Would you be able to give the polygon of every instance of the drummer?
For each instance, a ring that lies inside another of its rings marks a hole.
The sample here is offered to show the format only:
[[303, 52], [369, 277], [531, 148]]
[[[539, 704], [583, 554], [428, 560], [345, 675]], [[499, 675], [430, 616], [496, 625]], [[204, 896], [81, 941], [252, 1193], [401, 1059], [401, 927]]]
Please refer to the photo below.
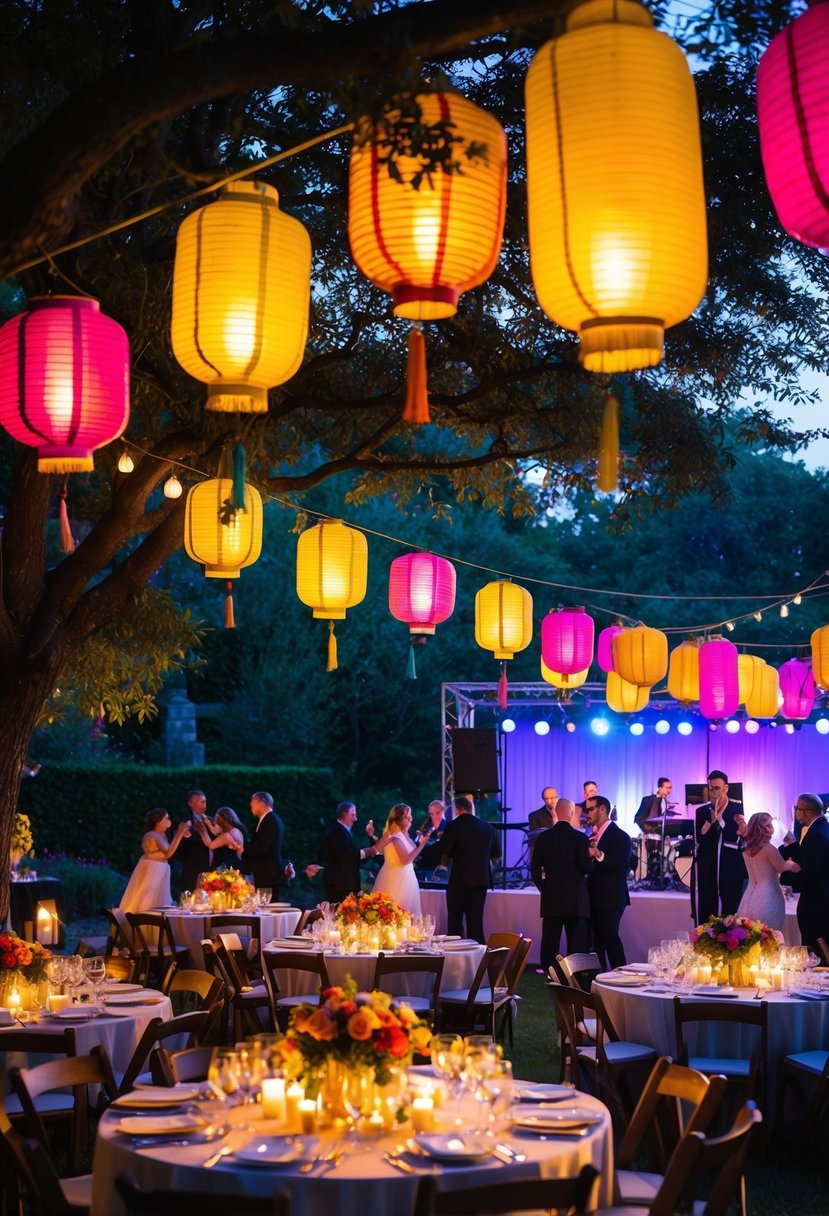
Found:
[[669, 816], [676, 814], [673, 808], [677, 805], [668, 801], [672, 790], [672, 781], [666, 777], [658, 777], [656, 793], [644, 796], [634, 817], [634, 821], [643, 833], [659, 833], [659, 824], [651, 822], [665, 814]]

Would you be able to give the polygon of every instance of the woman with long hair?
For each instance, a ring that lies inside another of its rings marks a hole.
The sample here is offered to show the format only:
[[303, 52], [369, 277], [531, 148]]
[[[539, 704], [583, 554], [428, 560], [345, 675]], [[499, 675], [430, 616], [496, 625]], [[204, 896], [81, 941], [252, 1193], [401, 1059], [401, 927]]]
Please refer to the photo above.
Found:
[[198, 826], [199, 833], [204, 844], [211, 852], [211, 863], [214, 868], [222, 865], [238, 868], [240, 855], [245, 846], [246, 836], [243, 825], [235, 811], [229, 806], [218, 808], [213, 823], [205, 819]]
[[743, 835], [745, 850], [743, 856], [749, 879], [736, 914], [762, 921], [771, 928], [783, 931], [785, 916], [785, 902], [779, 879], [785, 871], [798, 872], [800, 868], [796, 862], [784, 859], [776, 848], [770, 844], [774, 829], [772, 816], [764, 811], [750, 816]]
[[142, 839], [142, 854], [133, 871], [119, 905], [122, 912], [143, 912], [159, 907], [168, 906], [172, 903], [169, 859], [174, 855], [183, 837], [189, 833], [189, 825], [186, 820], [179, 823], [171, 843], [166, 834], [170, 830], [171, 822], [169, 813], [161, 807], [149, 811], [145, 818], [146, 832]]
[[374, 889], [386, 894], [411, 915], [421, 915], [420, 891], [413, 864], [425, 846], [433, 829], [431, 824], [422, 830], [419, 844], [415, 845], [409, 834], [412, 823], [412, 810], [408, 804], [398, 803], [393, 806], [388, 816], [383, 835], [375, 843], [378, 851], [383, 850], [384, 862], [375, 881]]

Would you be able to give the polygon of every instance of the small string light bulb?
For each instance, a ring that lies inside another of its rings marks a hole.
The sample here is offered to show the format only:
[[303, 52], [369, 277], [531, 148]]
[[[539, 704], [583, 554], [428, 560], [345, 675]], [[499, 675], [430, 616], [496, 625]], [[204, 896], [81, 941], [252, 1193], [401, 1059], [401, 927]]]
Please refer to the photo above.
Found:
[[733, 621], [726, 621], [725, 627], [728, 632], [733, 632], [735, 628], [735, 625]]
[[175, 474], [172, 474], [164, 484], [163, 489], [164, 496], [170, 499], [177, 499], [182, 496], [183, 490], [182, 485]]
[[788, 605], [784, 603], [780, 607], [780, 618], [787, 618], [789, 615], [789, 609]]
[[758, 622], [762, 621], [762, 611], [756, 611], [753, 615], [754, 620]]
[[119, 472], [123, 474], [128, 474], [134, 471], [134, 463], [128, 452], [125, 449], [120, 455], [117, 466]]
[[794, 605], [799, 606], [802, 602], [802, 596], [799, 592], [794, 596], [792, 601]]

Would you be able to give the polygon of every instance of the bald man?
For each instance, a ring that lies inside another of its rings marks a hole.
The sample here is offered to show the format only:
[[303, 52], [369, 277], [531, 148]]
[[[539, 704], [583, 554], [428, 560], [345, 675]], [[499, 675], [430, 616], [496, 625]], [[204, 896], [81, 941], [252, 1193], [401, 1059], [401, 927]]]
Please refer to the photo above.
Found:
[[541, 894], [542, 937], [540, 951], [541, 966], [546, 973], [559, 952], [562, 928], [566, 936], [566, 950], [568, 954], [588, 950], [590, 905], [586, 876], [593, 867], [586, 835], [571, 825], [576, 806], [570, 799], [559, 798], [555, 807], [555, 823], [537, 837], [532, 858], [532, 877]]

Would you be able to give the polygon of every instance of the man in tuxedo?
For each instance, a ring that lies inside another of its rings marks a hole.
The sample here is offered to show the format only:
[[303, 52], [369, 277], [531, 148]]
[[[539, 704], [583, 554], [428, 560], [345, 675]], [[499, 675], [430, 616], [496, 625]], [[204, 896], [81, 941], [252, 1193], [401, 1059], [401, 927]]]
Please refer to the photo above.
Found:
[[444, 803], [437, 799], [430, 802], [427, 810], [428, 820], [414, 836], [415, 844], [419, 845], [427, 828], [431, 825], [428, 841], [419, 857], [415, 863], [416, 869], [429, 873], [433, 871], [439, 863], [442, 854], [441, 845], [441, 838], [447, 824]]
[[287, 882], [296, 875], [291, 863], [284, 864], [281, 855], [281, 847], [284, 834], [283, 822], [273, 809], [273, 799], [270, 793], [262, 791], [251, 795], [250, 808], [257, 822], [254, 834], [241, 855], [241, 861], [253, 878], [254, 886], [275, 889]]
[[192, 891], [196, 889], [199, 875], [212, 868], [210, 851], [201, 839], [197, 826], [206, 819], [207, 798], [201, 790], [189, 790], [186, 799], [190, 815], [189, 823], [190, 831], [188, 836], [183, 837], [179, 845], [178, 854], [181, 865], [181, 877], [182, 889]]
[[694, 879], [692, 885], [692, 915], [696, 916], [697, 923], [702, 924], [712, 915], [736, 913], [747, 877], [742, 854], [741, 832], [744, 824], [741, 804], [729, 798], [727, 775], [720, 770], [712, 770], [708, 776], [708, 790], [710, 801], [697, 807], [695, 817], [696, 858]]
[[819, 937], [829, 942], [829, 825], [824, 815], [822, 797], [813, 793], [805, 793], [798, 796], [795, 806], [795, 817], [801, 828], [799, 841], [787, 832], [784, 844], [780, 849], [781, 854], [798, 862], [801, 868], [798, 876], [800, 893], [797, 914], [802, 943], [820, 959], [822, 954], [816, 942]]
[[498, 835], [490, 825], [476, 818], [472, 799], [459, 795], [455, 800], [455, 816], [443, 831], [441, 859], [438, 870], [445, 868], [451, 859], [452, 863], [447, 886], [447, 910], [448, 930], [450, 934], [464, 935], [464, 918], [466, 923], [466, 937], [484, 943], [483, 916], [487, 890], [491, 883], [491, 860], [501, 858], [501, 849]]
[[614, 968], [625, 964], [626, 958], [619, 930], [622, 915], [630, 900], [627, 884], [631, 846], [630, 837], [610, 819], [611, 805], [608, 799], [598, 795], [587, 799], [587, 817], [590, 830], [589, 851], [593, 866], [588, 878], [588, 890], [595, 951], [604, 967]]
[[576, 803], [576, 807], [579, 812], [579, 823], [582, 828], [587, 827], [587, 819], [588, 801], [597, 796], [597, 784], [593, 779], [589, 779], [583, 782], [583, 802]]
[[532, 877], [541, 894], [542, 935], [539, 960], [544, 973], [553, 964], [559, 951], [562, 928], [566, 933], [566, 953], [587, 951], [588, 946], [590, 911], [590, 903], [586, 876], [593, 867], [586, 835], [572, 826], [573, 801], [563, 798], [558, 800], [555, 810], [556, 822], [538, 835], [532, 857]]
[[[350, 893], [359, 891], [361, 886], [360, 871], [360, 861], [377, 855], [377, 848], [373, 845], [361, 849], [353, 840], [353, 829], [356, 822], [357, 812], [355, 804], [344, 801], [337, 806], [335, 823], [324, 836], [322, 846], [323, 870], [326, 898], [330, 903], [339, 903]], [[310, 877], [318, 871], [318, 867], [309, 866], [305, 872]]]
[[529, 813], [528, 820], [528, 839], [531, 858], [536, 841], [541, 833], [553, 826], [555, 821], [554, 816], [555, 807], [558, 800], [557, 790], [553, 787], [545, 787], [542, 791], [543, 806]]
[[672, 809], [674, 805], [668, 801], [672, 790], [672, 782], [667, 777], [658, 777], [656, 794], [643, 796], [633, 820], [642, 832], [658, 832], [659, 828], [655, 825], [647, 825], [646, 821], [666, 814], [670, 816], [674, 813]]

